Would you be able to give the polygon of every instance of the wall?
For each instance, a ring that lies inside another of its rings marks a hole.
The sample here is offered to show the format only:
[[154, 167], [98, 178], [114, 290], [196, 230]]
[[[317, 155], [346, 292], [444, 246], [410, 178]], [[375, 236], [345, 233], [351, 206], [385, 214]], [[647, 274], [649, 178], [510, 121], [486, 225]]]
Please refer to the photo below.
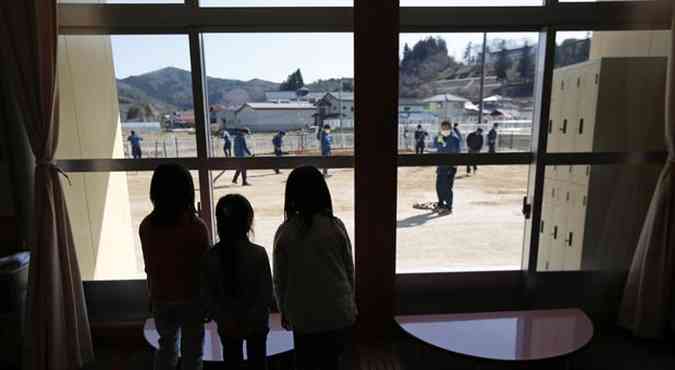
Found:
[[[123, 158], [123, 146], [110, 36], [59, 36], [58, 72], [60, 87], [60, 135], [56, 158], [63, 159]], [[135, 232], [132, 227], [127, 174], [122, 172], [112, 173], [99, 172], [95, 173], [69, 173], [72, 184], [64, 186], [79, 261], [83, 279], [113, 279], [137, 277], [137, 253], [134, 241]]]

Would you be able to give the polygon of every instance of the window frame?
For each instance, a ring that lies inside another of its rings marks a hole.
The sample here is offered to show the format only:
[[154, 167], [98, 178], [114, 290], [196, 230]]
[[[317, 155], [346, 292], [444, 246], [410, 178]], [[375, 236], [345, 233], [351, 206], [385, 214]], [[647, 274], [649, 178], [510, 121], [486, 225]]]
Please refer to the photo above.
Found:
[[[59, 35], [93, 34], [183, 34], [189, 37], [198, 157], [167, 159], [85, 159], [57, 161], [57, 165], [68, 172], [151, 171], [160, 163], [176, 162], [199, 172], [200, 200], [204, 211], [202, 215], [213, 231], [211, 170], [234, 169], [245, 163], [249, 169], [292, 168], [302, 163], [334, 168], [354, 168], [358, 177], [360, 165], [383, 159], [371, 150], [359, 151], [359, 142], [377, 141], [376, 130], [356, 129], [354, 155], [341, 157], [295, 157], [240, 159], [230, 158], [209, 158], [208, 117], [204, 91], [205, 72], [202, 33], [270, 33], [348, 32], [367, 38], [363, 21], [371, 12], [358, 2], [355, 7], [245, 8], [200, 8], [197, 0], [186, 0], [185, 4], [58, 4]], [[533, 293], [534, 281], [540, 273], [536, 271], [545, 169], [547, 165], [583, 164], [664, 163], [667, 157], [666, 152], [610, 153], [593, 152], [577, 153], [548, 153], [546, 149], [548, 120], [557, 31], [670, 30], [672, 4], [666, 0], [584, 3], [560, 3], [556, 0], [545, 0], [544, 5], [525, 7], [502, 6], [492, 7], [401, 7], [398, 12], [391, 13], [391, 3], [386, 1], [370, 3], [369, 7], [382, 10], [398, 23], [398, 27], [385, 26], [384, 32], [398, 43], [399, 32], [538, 32], [540, 37], [536, 70], [535, 103], [531, 151], [526, 153], [396, 155], [387, 157], [388, 164], [397, 167], [476, 164], [483, 165], [530, 165], [535, 174], [528, 193], [533, 193], [530, 240], [522, 254], [528, 256], [523, 271], [513, 271], [525, 280], [513, 284], [513, 288]], [[393, 218], [379, 227], [394, 243], [373, 251], [363, 264], [389, 264], [385, 270], [395, 272], [395, 264], [396, 234], [395, 213]], [[358, 96], [359, 85], [372, 83], [372, 77], [360, 74], [355, 67], [355, 116], [362, 116], [358, 102], [371, 101], [370, 106], [385, 105], [398, 98], [386, 92], [378, 96]], [[393, 199], [395, 208], [397, 184], [384, 187], [386, 195], [378, 196], [371, 185], [362, 190], [362, 183], [355, 179], [356, 194], [355, 213], [367, 205], [357, 201], [372, 196], [374, 200]], [[414, 274], [415, 280], [443, 276], [463, 278], [479, 274], [487, 278], [499, 276], [499, 272], [478, 272]], [[367, 248], [358, 230], [370, 230], [377, 221], [356, 217], [357, 271], [359, 266], [359, 248]], [[383, 122], [377, 128], [393, 137], [397, 127]], [[355, 41], [355, 58], [372, 52]], [[390, 181], [390, 176], [370, 176], [370, 182]], [[393, 285], [398, 276], [385, 276], [383, 285]], [[379, 282], [363, 288], [374, 292], [382, 288]], [[389, 217], [391, 204], [381, 204]], [[386, 140], [386, 145], [395, 145], [396, 141]], [[398, 113], [397, 109], [389, 113], [395, 118]], [[399, 150], [388, 146], [387, 150]]]

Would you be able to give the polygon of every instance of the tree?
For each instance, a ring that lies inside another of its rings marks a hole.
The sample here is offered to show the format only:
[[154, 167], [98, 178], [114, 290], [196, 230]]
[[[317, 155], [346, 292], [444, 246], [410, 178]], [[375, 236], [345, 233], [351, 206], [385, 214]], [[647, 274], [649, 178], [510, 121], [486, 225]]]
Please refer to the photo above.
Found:
[[533, 65], [532, 60], [530, 55], [531, 53], [531, 48], [526, 41], [522, 49], [522, 53], [517, 67], [518, 73], [521, 78], [525, 80], [530, 80], [534, 73]]
[[473, 64], [473, 60], [472, 55], [473, 51], [472, 42], [469, 42], [466, 47], [463, 58], [464, 63], [468, 65], [469, 65]]
[[285, 81], [280, 84], [279, 91], [295, 91], [303, 87], [304, 87], [304, 81], [300, 69], [298, 69], [289, 75]]
[[412, 51], [407, 43], [405, 43], [403, 53], [403, 60], [409, 60], [412, 54]]
[[497, 78], [502, 81], [507, 79], [507, 73], [512, 64], [511, 60], [510, 60], [508, 55], [508, 51], [506, 47], [506, 41], [501, 41], [500, 51], [498, 52], [497, 59], [495, 65], [495, 70]]

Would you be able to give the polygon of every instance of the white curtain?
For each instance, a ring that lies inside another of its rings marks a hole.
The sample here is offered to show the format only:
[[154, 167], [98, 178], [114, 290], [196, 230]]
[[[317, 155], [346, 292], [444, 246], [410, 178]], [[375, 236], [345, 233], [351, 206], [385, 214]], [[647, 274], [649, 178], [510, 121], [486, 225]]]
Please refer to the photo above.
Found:
[[[636, 336], [648, 338], [658, 338], [663, 336], [669, 328], [675, 330], [675, 156], [675, 60], [673, 51], [675, 51], [675, 32], [671, 31], [671, 53], [669, 61], [666, 101], [665, 135], [669, 153], [669, 158], [663, 170], [650, 205], [636, 250], [625, 287], [623, 299], [619, 314], [619, 324], [633, 332]], [[672, 18], [675, 22], [675, 8]]]
[[0, 6], [0, 77], [7, 81], [18, 112], [29, 138], [31, 147], [36, 160], [34, 191], [34, 233], [30, 246], [32, 255], [29, 269], [30, 325], [30, 367], [35, 370], [68, 370], [79, 369], [93, 360], [93, 350], [82, 284], [74, 246], [71, 228], [60, 179], [60, 170], [52, 163], [57, 145], [59, 128], [58, 111], [58, 88], [56, 72], [58, 23], [56, 0], [24, 0], [16, 1], [2, 0]]

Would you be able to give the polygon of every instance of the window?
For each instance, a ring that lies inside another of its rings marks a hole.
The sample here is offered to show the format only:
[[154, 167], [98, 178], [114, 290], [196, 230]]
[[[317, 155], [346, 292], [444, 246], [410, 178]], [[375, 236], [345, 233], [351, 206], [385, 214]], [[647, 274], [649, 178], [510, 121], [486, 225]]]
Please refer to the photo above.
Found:
[[[594, 252], [594, 260], [582, 259], [574, 266], [553, 258], [559, 251], [549, 239], [551, 220], [571, 230], [562, 211], [546, 195], [555, 188], [556, 196], [587, 184], [588, 213], [603, 209], [604, 194], [592, 187], [595, 179], [630, 185], [644, 174], [647, 184], [664, 160], [661, 110], [664, 63], [669, 51], [670, 10], [662, 11], [660, 2], [597, 4], [532, 0], [401, 0], [399, 39], [399, 107], [391, 112], [392, 119], [360, 123], [359, 127], [378, 128], [362, 135], [355, 125], [360, 115], [396, 100], [389, 88], [367, 97], [357, 97], [359, 84], [372, 88], [379, 82], [355, 69], [354, 55], [371, 56], [382, 43], [359, 44], [358, 23], [342, 7], [354, 7], [354, 0], [310, 1], [193, 1], [171, 5], [168, 19], [142, 17], [145, 7], [129, 6], [122, 0], [114, 7], [86, 5], [62, 6], [59, 58], [61, 136], [57, 154], [60, 166], [73, 174], [74, 185], [66, 190], [86, 279], [143, 277], [138, 263], [116, 267], [108, 261], [139, 261], [137, 244], [112, 251], [103, 245], [112, 231], [97, 228], [108, 220], [120, 220], [120, 236], [134, 242], [136, 222], [148, 211], [147, 180], [154, 166], [165, 161], [177, 161], [192, 170], [202, 215], [212, 227], [214, 204], [221, 195], [235, 191], [250, 196], [258, 213], [256, 240], [269, 248], [273, 231], [283, 218], [281, 203], [284, 176], [273, 173], [278, 166], [285, 175], [292, 167], [306, 163], [328, 168], [337, 213], [352, 231], [376, 229], [396, 238], [396, 270], [400, 273], [473, 272], [490, 275], [490, 270], [527, 270], [528, 275], [540, 271], [591, 269], [606, 264], [625, 270], [625, 259], [612, 260], [606, 251]], [[392, 199], [398, 195], [396, 220], [373, 217], [358, 221], [359, 207], [387, 208], [377, 200], [381, 192], [363, 184], [385, 182], [376, 174], [358, 181], [359, 164], [380, 165], [398, 165], [398, 186], [381, 190]], [[454, 213], [440, 217], [414, 207], [436, 202], [436, 170], [440, 166], [456, 166]], [[435, 153], [433, 142], [442, 119], [457, 123], [463, 146], [458, 153]], [[226, 158], [223, 132], [247, 127], [253, 130], [247, 141], [256, 158]], [[358, 153], [359, 144], [371, 142], [375, 148], [386, 134], [397, 135], [397, 154], [385, 158]], [[333, 128], [333, 156], [321, 158], [315, 133], [322, 123]], [[469, 154], [465, 139], [479, 127], [483, 128], [483, 151]], [[232, 169], [246, 167], [252, 187], [231, 184]], [[420, 124], [426, 131], [424, 155], [416, 154], [414, 129]], [[281, 160], [275, 157], [272, 136], [283, 128], [285, 132]], [[128, 139], [132, 128], [140, 137], [141, 159], [132, 160], [135, 150]], [[498, 122], [495, 153], [489, 153], [486, 132]], [[244, 10], [240, 7], [278, 7], [277, 13], [294, 16], [274, 17], [260, 9]], [[254, 119], [287, 124], [262, 130]], [[639, 196], [627, 202], [627, 206], [645, 207]], [[478, 165], [478, 174], [465, 175], [467, 165]], [[625, 17], [625, 8], [639, 8], [634, 17]], [[583, 199], [583, 193], [570, 192], [570, 201]], [[109, 12], [124, 12], [128, 17], [109, 17]], [[369, 247], [354, 240], [355, 250]], [[617, 103], [608, 110], [607, 95]], [[370, 202], [354, 203], [362, 195]], [[362, 283], [361, 289], [377, 289]], [[307, 7], [295, 14], [294, 7]]]
[[132, 158], [136, 155], [145, 158], [163, 158], [196, 157], [195, 125], [188, 40], [186, 35], [66, 35], [59, 38], [60, 116], [60, 133], [56, 159], [115, 159]]
[[400, 0], [400, 7], [466, 7], [473, 6], [471, 7], [480, 6], [541, 6], [544, 2], [541, 0]]
[[[523, 198], [527, 195], [529, 167], [516, 162], [501, 166], [476, 166], [468, 161], [449, 166], [440, 161], [434, 167], [411, 167], [420, 158], [411, 155], [442, 152], [437, 146], [441, 122], [447, 121], [456, 126], [457, 149], [451, 155], [466, 153], [495, 155], [531, 151], [534, 116], [534, 87], [536, 75], [538, 35], [530, 33], [467, 33], [423, 34], [400, 34], [399, 152], [411, 166], [400, 167], [398, 172], [397, 273], [502, 270], [520, 270], [522, 266], [526, 229], [522, 206]], [[452, 214], [441, 214], [435, 208], [442, 195], [436, 186], [449, 187], [438, 183], [441, 169], [453, 167], [451, 178], [453, 185]], [[491, 131], [496, 123], [495, 146], [490, 144]], [[500, 233], [490, 232], [498, 228]]]
[[[290, 170], [281, 170], [279, 175], [272, 169], [266, 170], [247, 170], [247, 180], [252, 186], [241, 186], [241, 175], [237, 184], [233, 183], [234, 171], [212, 171], [211, 176], [213, 180], [213, 210], [215, 210], [215, 205], [220, 198], [231, 193], [239, 193], [248, 198], [254, 208], [255, 217], [253, 241], [267, 249], [270, 261], [273, 261], [272, 249], [276, 230], [284, 222], [284, 200], [285, 182]], [[351, 240], [354, 241], [354, 170], [347, 168], [329, 169], [326, 179], [332, 198], [334, 210], [334, 215], [342, 220], [346, 227]]]
[[590, 165], [564, 166], [569, 172], [582, 174], [581, 178], [560, 175], [558, 170], [553, 170], [553, 166], [547, 166], [544, 187], [543, 209], [540, 232], [537, 270], [542, 271], [572, 271], [579, 270], [624, 271], [629, 269], [651, 199], [662, 168], [661, 164], [645, 164], [637, 165], [615, 164], [613, 165]]
[[[562, 32], [557, 35], [555, 62], [551, 92], [551, 110], [548, 123], [548, 143], [547, 148], [549, 152], [620, 152], [665, 151], [663, 126], [664, 118], [664, 96], [669, 48], [669, 36], [666, 31], [600, 31], [596, 32]], [[618, 42], [622, 48], [615, 48]]]
[[351, 7], [354, 0], [200, 0], [200, 6], [207, 7]]
[[[82, 276], [83, 280], [114, 280], [145, 279], [145, 274], [143, 258], [138, 231], [141, 221], [153, 210], [149, 197], [150, 182], [152, 177], [152, 171], [135, 171], [131, 172], [69, 172], [70, 184], [63, 186]], [[197, 187], [199, 183], [197, 172], [192, 170], [193, 180]], [[199, 189], [195, 188], [196, 199], [199, 199]]]
[[412, 153], [416, 145], [415, 130], [420, 127], [428, 134], [424, 146], [433, 148], [432, 138], [439, 130], [440, 122], [447, 121], [456, 124], [461, 135], [461, 152], [468, 152], [465, 141], [469, 133], [476, 131], [480, 128], [484, 137], [496, 123], [500, 131], [497, 144], [497, 152], [530, 152], [534, 111], [534, 99], [535, 67], [537, 63], [538, 35], [530, 33], [470, 33], [426, 34], [400, 34], [400, 52], [399, 147], [401, 153]]
[[453, 182], [454, 201], [452, 214], [443, 215], [431, 208], [438, 201], [436, 188], [437, 180], [437, 167], [400, 167], [398, 173], [397, 254], [397, 273], [477, 271], [494, 270], [520, 270], [521, 266], [525, 228], [525, 221], [521, 211], [523, 198], [527, 193], [528, 166], [510, 166], [479, 166], [469, 175], [466, 166], [456, 166], [457, 172]]
[[[344, 111], [353, 103], [353, 35], [348, 33], [304, 33], [300, 34], [278, 33], [249, 33], [229, 34], [204, 34], [204, 44], [211, 139], [211, 157], [222, 157], [226, 155], [224, 132], [231, 137], [245, 127], [252, 133], [247, 137], [249, 148], [257, 157], [275, 155], [273, 137], [280, 131], [285, 132], [282, 149], [284, 155], [301, 156], [320, 155], [317, 128], [327, 124], [331, 126], [334, 150], [342, 155], [353, 154], [353, 134], [355, 127], [353, 114], [337, 113], [340, 108]], [[320, 108], [327, 104], [335, 113], [327, 113]]]

